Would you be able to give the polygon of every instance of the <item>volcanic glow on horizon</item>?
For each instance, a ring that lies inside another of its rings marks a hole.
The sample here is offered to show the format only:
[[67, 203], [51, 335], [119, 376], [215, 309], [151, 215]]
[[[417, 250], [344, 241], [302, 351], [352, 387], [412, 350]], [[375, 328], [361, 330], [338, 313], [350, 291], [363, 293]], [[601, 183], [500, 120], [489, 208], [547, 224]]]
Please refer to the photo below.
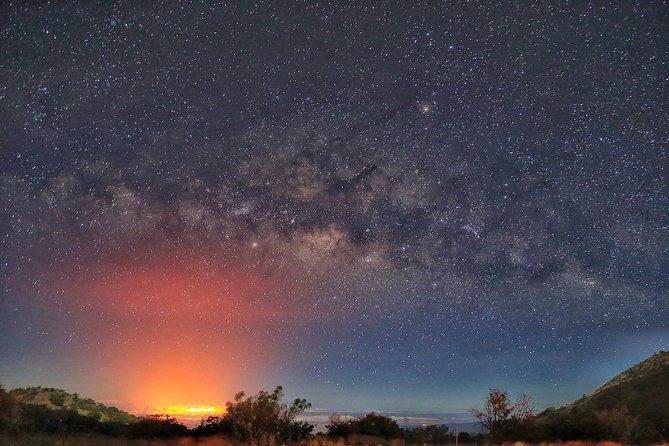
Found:
[[160, 414], [164, 414], [177, 416], [211, 416], [224, 414], [226, 411], [226, 407], [210, 406], [193, 407], [181, 405], [172, 405], [164, 408], [158, 407], [151, 413]]

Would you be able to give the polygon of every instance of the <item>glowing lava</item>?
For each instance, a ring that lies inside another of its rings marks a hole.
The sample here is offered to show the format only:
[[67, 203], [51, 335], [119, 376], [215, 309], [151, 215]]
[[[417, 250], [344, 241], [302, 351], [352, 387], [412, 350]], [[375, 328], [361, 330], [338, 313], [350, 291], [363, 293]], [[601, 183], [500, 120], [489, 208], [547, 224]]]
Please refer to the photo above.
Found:
[[177, 417], [190, 416], [196, 417], [203, 416], [212, 416], [224, 414], [226, 410], [225, 407], [213, 406], [201, 406], [193, 407], [181, 405], [174, 405], [163, 408], [156, 408], [154, 413], [170, 415]]

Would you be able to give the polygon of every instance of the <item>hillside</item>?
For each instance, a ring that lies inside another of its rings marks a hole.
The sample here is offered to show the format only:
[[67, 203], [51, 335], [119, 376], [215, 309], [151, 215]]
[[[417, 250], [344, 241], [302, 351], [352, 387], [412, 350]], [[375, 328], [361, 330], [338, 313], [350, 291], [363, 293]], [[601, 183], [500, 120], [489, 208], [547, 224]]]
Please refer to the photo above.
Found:
[[605, 393], [619, 391], [630, 383], [637, 385], [650, 377], [657, 376], [666, 377], [669, 372], [669, 352], [661, 351], [636, 365], [621, 373], [593, 392], [591, 396], [593, 398]]
[[575, 408], [589, 408], [597, 410], [626, 407], [630, 415], [639, 417], [644, 420], [669, 420], [669, 358], [669, 352], [660, 352], [621, 373], [590, 394], [572, 403]]
[[661, 351], [621, 373], [591, 393], [559, 409], [549, 409], [540, 414], [538, 421], [557, 437], [565, 439], [574, 438], [586, 438], [596, 436], [608, 426], [616, 426], [618, 439], [634, 439], [634, 435], [646, 438], [669, 440], [669, 364], [669, 352]]
[[114, 407], [111, 407], [100, 404], [89, 398], [82, 398], [77, 394], [71, 394], [61, 389], [37, 387], [27, 387], [14, 389], [10, 391], [18, 403], [42, 405], [54, 410], [59, 409], [66, 409], [75, 410], [78, 414], [92, 417], [102, 422], [119, 422], [125, 424], [136, 422], [138, 418]]

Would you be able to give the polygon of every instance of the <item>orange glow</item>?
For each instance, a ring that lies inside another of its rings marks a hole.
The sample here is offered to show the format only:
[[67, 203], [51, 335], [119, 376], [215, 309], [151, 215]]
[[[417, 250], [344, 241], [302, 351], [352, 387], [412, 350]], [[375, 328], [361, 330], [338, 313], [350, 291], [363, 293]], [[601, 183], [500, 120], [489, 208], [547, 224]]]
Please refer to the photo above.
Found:
[[226, 408], [217, 406], [208, 406], [190, 407], [182, 405], [173, 405], [163, 408], [156, 408], [153, 412], [160, 414], [164, 414], [176, 416], [181, 416], [185, 415], [190, 416], [210, 416], [221, 415], [226, 412]]
[[285, 309], [271, 304], [266, 296], [280, 288], [280, 284], [274, 279], [243, 270], [218, 265], [214, 262], [192, 265], [185, 261], [172, 261], [161, 259], [138, 264], [107, 263], [98, 265], [97, 269], [84, 274], [62, 274], [67, 268], [63, 267], [53, 271], [43, 281], [48, 290], [55, 290], [67, 297], [66, 302], [73, 304], [73, 309], [79, 309], [84, 305], [94, 305], [96, 310], [115, 315], [131, 315], [135, 318], [153, 322], [173, 318], [190, 320], [195, 317], [205, 320], [214, 316], [218, 323], [221, 319], [230, 324], [240, 323], [244, 324], [286, 319], [292, 316]]
[[272, 328], [302, 314], [284, 298], [278, 306], [276, 296], [286, 294], [281, 278], [223, 264], [204, 255], [196, 259], [176, 254], [162, 257], [102, 262], [83, 272], [71, 265], [63, 265], [41, 274], [40, 282], [25, 280], [18, 285], [38, 288], [32, 292], [59, 296], [59, 305], [77, 321], [95, 317], [95, 337], [82, 353], [88, 368], [99, 372], [98, 398], [114, 400], [114, 405], [137, 415], [166, 414], [181, 419], [196, 419], [225, 413], [224, 403], [239, 390], [255, 388], [266, 379], [266, 365], [282, 354], [282, 345], [274, 343]]
[[179, 347], [173, 345], [169, 347], [164, 346], [154, 349], [138, 349], [134, 363], [134, 376], [127, 383], [129, 392], [133, 395], [134, 405], [143, 414], [160, 413], [172, 415], [214, 415], [221, 412], [221, 407], [235, 387], [228, 388], [234, 379], [230, 372], [230, 365], [223, 367], [224, 362], [207, 354], [195, 345], [186, 345]]

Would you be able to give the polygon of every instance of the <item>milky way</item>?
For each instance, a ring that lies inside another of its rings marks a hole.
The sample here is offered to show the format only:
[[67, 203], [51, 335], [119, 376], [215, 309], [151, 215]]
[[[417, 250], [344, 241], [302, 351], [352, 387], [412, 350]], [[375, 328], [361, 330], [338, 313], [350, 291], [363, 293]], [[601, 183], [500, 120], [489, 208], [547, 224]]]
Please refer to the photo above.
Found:
[[6, 386], [51, 384], [130, 408], [230, 399], [237, 390], [269, 389], [277, 384], [327, 410], [466, 411], [494, 386], [532, 394], [540, 406], [559, 405], [588, 392], [619, 371], [669, 344], [667, 140], [667, 6], [661, 2], [615, 6], [575, 5], [399, 3], [377, 6], [331, 2], [182, 3], [163, 1], [36, 4], [19, 2], [0, 6], [0, 179], [2, 183], [0, 333], [0, 382]]

